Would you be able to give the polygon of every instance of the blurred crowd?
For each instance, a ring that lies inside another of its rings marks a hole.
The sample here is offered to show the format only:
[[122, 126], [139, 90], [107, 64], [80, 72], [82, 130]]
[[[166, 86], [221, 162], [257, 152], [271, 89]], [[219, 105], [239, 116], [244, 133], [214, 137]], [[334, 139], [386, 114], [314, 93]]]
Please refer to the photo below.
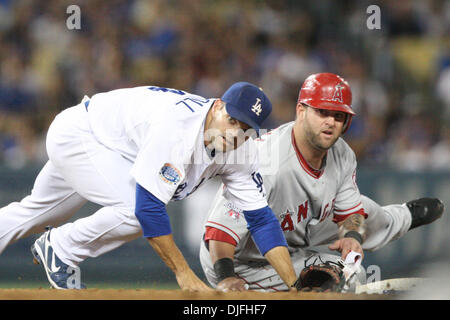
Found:
[[[248, 81], [261, 85], [272, 101], [275, 108], [265, 127], [272, 128], [294, 119], [296, 101], [301, 84], [309, 74], [320, 72], [334, 72], [347, 79], [353, 90], [353, 107], [357, 114], [345, 138], [356, 152], [359, 165], [372, 166], [388, 166], [404, 170], [450, 169], [450, 1], [440, 0], [367, 1], [357, 0], [334, 1], [330, 0], [301, 1], [297, 0], [216, 0], [87, 0], [83, 1], [69, 0], [0, 0], [0, 163], [16, 168], [46, 161], [45, 137], [48, 126], [58, 112], [79, 102], [86, 95], [118, 88], [145, 85], [157, 85], [181, 89], [209, 97], [220, 97], [225, 89], [235, 81]], [[380, 6], [381, 28], [372, 30], [367, 27], [367, 7], [372, 4]], [[71, 14], [66, 12], [68, 5], [79, 5], [81, 16], [80, 29], [70, 30], [66, 23]]]

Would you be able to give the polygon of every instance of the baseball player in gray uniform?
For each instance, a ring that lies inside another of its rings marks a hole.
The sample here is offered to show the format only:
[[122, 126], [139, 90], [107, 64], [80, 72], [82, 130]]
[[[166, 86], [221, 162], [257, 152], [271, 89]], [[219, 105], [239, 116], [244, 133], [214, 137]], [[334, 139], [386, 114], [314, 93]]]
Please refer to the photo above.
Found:
[[[381, 207], [369, 198], [360, 195], [356, 182], [356, 161], [354, 152], [340, 136], [348, 129], [354, 112], [351, 108], [351, 91], [347, 82], [336, 74], [322, 73], [309, 76], [301, 88], [296, 108], [296, 120], [285, 124], [262, 136], [257, 142], [263, 182], [268, 202], [276, 215], [287, 240], [290, 255], [297, 275], [312, 265], [337, 265], [342, 267], [342, 262], [350, 251], [363, 255], [363, 250], [375, 250], [404, 235], [408, 230], [433, 221], [442, 215], [444, 205], [437, 199], [420, 199], [403, 204]], [[276, 272], [259, 253], [247, 228], [247, 223], [239, 206], [223, 197], [219, 191], [208, 214], [200, 250], [200, 260], [206, 276], [211, 285], [221, 290], [243, 290], [247, 288], [254, 290], [281, 291], [289, 289]], [[342, 256], [312, 251], [309, 247], [329, 245], [329, 249], [340, 251]], [[360, 281], [364, 281], [366, 275], [358, 274]], [[262, 159], [269, 159], [264, 166]]]

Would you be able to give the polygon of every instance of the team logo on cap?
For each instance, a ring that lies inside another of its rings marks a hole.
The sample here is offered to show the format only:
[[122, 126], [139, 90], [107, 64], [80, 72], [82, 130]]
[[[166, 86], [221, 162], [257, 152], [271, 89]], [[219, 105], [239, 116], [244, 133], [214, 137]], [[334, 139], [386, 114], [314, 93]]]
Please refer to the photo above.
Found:
[[253, 111], [258, 117], [262, 111], [261, 100], [260, 98], [256, 98], [256, 103], [252, 106], [251, 111]]
[[343, 103], [342, 90], [344, 88], [340, 83], [335, 86], [335, 89], [332, 100], [335, 101], [342, 103]]
[[159, 173], [160, 178], [165, 182], [169, 184], [175, 185], [180, 181], [181, 177], [179, 170], [169, 163], [165, 163], [163, 167], [161, 169]]

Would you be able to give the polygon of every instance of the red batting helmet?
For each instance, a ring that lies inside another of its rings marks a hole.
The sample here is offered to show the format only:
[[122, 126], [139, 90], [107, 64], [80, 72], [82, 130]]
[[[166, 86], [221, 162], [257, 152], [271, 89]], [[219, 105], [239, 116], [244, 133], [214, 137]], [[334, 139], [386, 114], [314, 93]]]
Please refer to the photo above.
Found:
[[351, 109], [352, 97], [351, 90], [349, 84], [341, 77], [335, 74], [329, 73], [317, 73], [309, 76], [304, 82], [300, 91], [297, 103], [302, 103], [314, 108], [345, 112], [348, 115], [344, 125], [343, 133], [347, 130], [351, 123], [352, 117], [356, 113]]

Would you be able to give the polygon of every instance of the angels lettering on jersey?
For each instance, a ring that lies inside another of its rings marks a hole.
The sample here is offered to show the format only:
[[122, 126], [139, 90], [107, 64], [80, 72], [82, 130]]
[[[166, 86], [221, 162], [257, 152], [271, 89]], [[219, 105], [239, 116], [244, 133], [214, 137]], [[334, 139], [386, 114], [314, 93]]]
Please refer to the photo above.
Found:
[[[312, 218], [311, 214], [307, 214], [312, 212], [310, 211], [308, 205], [309, 201], [307, 200], [300, 204], [295, 211], [287, 209], [285, 213], [279, 215], [281, 221], [280, 223], [282, 230], [287, 232], [295, 230], [296, 226], [297, 225], [304, 221], [309, 222]], [[334, 205], [335, 199], [332, 199], [331, 204], [327, 203], [324, 208], [320, 208], [320, 215], [318, 221], [319, 223], [324, 221], [327, 218], [333, 214], [334, 209]]]

